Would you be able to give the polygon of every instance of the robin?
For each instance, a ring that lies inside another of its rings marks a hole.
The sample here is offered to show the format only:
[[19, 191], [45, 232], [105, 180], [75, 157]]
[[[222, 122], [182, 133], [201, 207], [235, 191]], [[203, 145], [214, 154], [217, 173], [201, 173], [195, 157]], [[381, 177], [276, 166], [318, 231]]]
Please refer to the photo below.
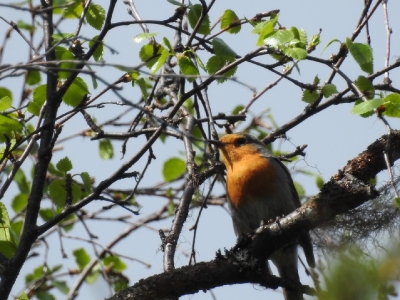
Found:
[[[226, 181], [227, 197], [236, 236], [240, 239], [257, 229], [261, 223], [292, 212], [301, 205], [298, 195], [296, 191], [289, 171], [281, 161], [273, 157], [262, 142], [250, 134], [244, 133], [225, 134], [216, 145], [220, 151], [222, 161], [226, 167], [227, 172]], [[298, 240], [280, 249], [269, 257], [277, 268], [280, 276], [291, 280], [300, 283], [297, 264], [298, 259], [297, 250], [297, 243], [302, 246], [309, 266], [314, 268], [315, 264], [311, 240], [307, 231], [299, 236]], [[302, 292], [284, 289], [283, 293], [286, 300], [294, 300], [303, 299]]]

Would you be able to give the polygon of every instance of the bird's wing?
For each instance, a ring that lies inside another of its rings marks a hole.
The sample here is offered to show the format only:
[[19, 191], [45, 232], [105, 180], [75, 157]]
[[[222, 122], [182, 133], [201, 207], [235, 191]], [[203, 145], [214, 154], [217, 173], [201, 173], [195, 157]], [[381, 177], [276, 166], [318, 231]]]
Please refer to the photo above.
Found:
[[[308, 231], [304, 232], [299, 236], [298, 241], [300, 245], [303, 249], [308, 265], [313, 268], [315, 267], [315, 261], [311, 239]], [[297, 208], [301, 206], [301, 203], [293, 182], [291, 175], [289, 171], [285, 165], [278, 159], [277, 158], [273, 158], [278, 164], [278, 165], [282, 167], [287, 174], [289, 179], [289, 185], [294, 203], [296, 207]]]

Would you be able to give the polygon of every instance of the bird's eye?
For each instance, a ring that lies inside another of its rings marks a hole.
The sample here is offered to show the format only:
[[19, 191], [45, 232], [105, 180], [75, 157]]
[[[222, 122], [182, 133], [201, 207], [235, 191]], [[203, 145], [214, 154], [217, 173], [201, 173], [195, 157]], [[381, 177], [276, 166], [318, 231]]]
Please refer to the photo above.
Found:
[[241, 137], [242, 138], [238, 138], [236, 142], [236, 144], [241, 145], [245, 144], [247, 142], [245, 138]]

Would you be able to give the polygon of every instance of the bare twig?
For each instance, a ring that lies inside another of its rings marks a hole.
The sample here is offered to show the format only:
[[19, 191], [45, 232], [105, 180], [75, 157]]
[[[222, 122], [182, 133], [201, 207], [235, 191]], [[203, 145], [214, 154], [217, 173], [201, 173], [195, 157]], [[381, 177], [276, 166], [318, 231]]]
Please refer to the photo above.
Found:
[[210, 185], [209, 190], [200, 207], [199, 212], [194, 225], [190, 228], [190, 230], [194, 230], [192, 245], [192, 248], [189, 260], [189, 265], [192, 265], [192, 259], [194, 264], [196, 263], [196, 259], [195, 255], [196, 255], [195, 249], [195, 245], [196, 237], [198, 226], [200, 219], [201, 214], [206, 205], [208, 199], [211, 194], [212, 191], [215, 183], [219, 175], [215, 175]]
[[20, 30], [17, 24], [12, 21], [9, 21], [5, 19], [5, 18], [0, 15], [0, 18], [5, 22], [11, 26], [12, 26], [13, 29], [18, 32], [18, 33], [30, 47], [35, 53], [36, 55], [40, 55], [40, 53], [38, 51], [29, 40]]
[[[385, 25], [386, 33], [386, 46], [385, 65], [386, 69], [389, 65], [390, 53], [391, 43], [390, 45], [391, 39], [392, 29], [390, 28], [389, 23], [388, 9], [387, 6], [388, 0], [381, 0], [383, 8], [384, 14]], [[384, 82], [390, 83], [389, 74], [389, 72], [385, 72], [384, 78]]]

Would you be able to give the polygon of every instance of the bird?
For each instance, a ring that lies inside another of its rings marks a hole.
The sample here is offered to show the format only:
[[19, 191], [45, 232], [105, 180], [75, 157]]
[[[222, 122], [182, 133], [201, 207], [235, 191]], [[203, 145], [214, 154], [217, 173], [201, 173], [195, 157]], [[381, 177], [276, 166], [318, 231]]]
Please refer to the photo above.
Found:
[[[250, 233], [254, 231], [264, 222], [290, 213], [302, 206], [289, 171], [283, 163], [272, 155], [262, 142], [252, 135], [244, 132], [225, 134], [216, 145], [221, 155], [221, 160], [226, 168], [226, 185], [228, 205], [231, 215], [236, 236], [240, 240]], [[299, 283], [297, 245], [302, 246], [309, 267], [315, 267], [315, 260], [310, 236], [308, 232], [303, 232], [296, 241], [274, 252], [269, 258], [277, 268], [280, 277]], [[303, 300], [303, 294], [299, 291], [290, 290], [284, 288], [283, 293], [286, 300]]]

